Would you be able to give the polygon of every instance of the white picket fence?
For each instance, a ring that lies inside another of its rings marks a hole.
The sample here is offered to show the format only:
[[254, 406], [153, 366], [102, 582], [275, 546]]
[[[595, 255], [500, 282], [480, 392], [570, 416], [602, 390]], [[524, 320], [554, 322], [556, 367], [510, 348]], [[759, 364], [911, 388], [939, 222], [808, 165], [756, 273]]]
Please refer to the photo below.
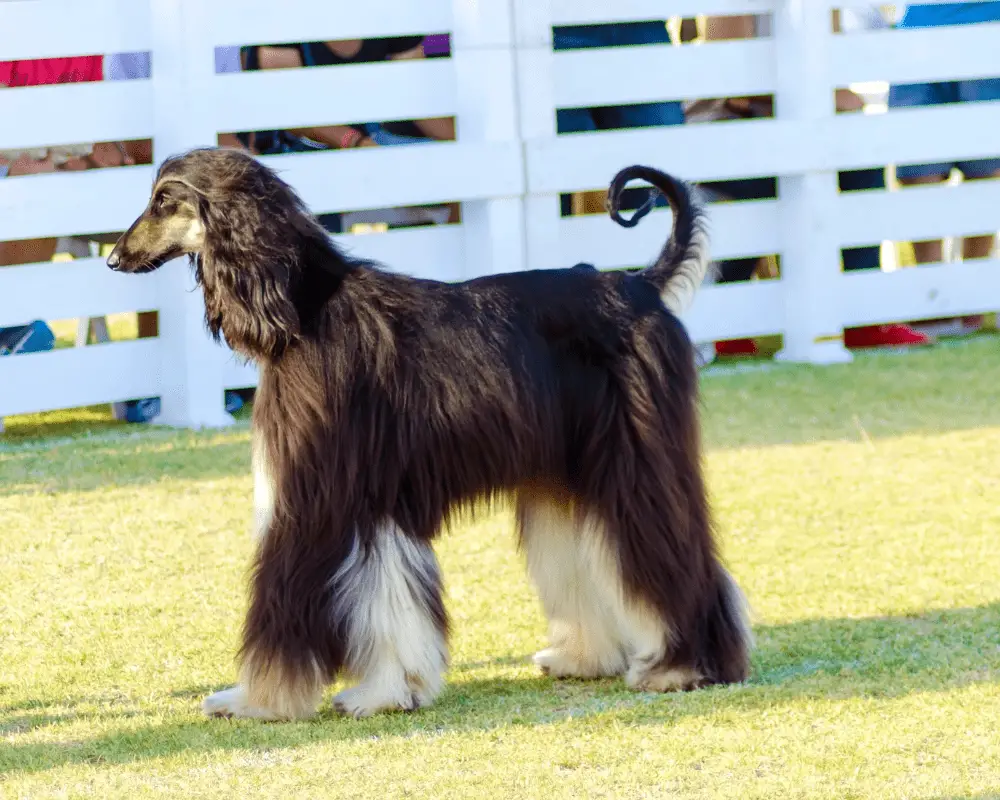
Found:
[[[646, 162], [695, 181], [778, 175], [779, 199], [717, 206], [713, 212], [713, 251], [718, 258], [780, 253], [782, 279], [704, 288], [685, 322], [699, 342], [782, 332], [787, 359], [828, 363], [847, 357], [839, 338], [843, 327], [1000, 309], [1000, 273], [995, 260], [847, 274], [840, 272], [840, 247], [988, 232], [1000, 229], [1000, 180], [895, 192], [837, 193], [836, 170], [1000, 155], [1000, 103], [959, 104], [870, 115], [834, 115], [832, 90], [860, 81], [916, 82], [1000, 75], [1000, 24], [833, 35], [830, 0], [372, 0], [360, 4], [309, 0], [1, 0], [0, 59], [22, 59], [79, 54], [152, 51], [151, 80], [0, 90], [0, 148], [153, 138], [157, 160], [193, 146], [214, 144], [218, 132], [448, 116], [457, 117], [457, 142], [277, 156], [270, 159], [317, 213], [461, 201], [463, 223], [342, 238], [352, 250], [413, 274], [455, 281], [493, 272], [566, 266], [585, 260], [606, 268], [642, 265], [658, 251], [670, 223], [665, 211], [629, 231], [600, 216], [559, 217], [559, 193], [603, 188], [622, 165]], [[0, 416], [151, 396], [163, 397], [162, 422], [184, 425], [224, 425], [223, 388], [254, 385], [255, 373], [204, 335], [201, 298], [183, 261], [143, 278], [113, 274], [99, 258], [0, 269], [0, 325], [158, 309], [159, 337], [0, 359]], [[0, 240], [123, 230], [146, 204], [154, 167], [137, 167], [0, 179]], [[450, 32], [452, 58], [222, 75], [213, 72], [213, 48], [267, 42], [293, 42]], [[773, 14], [773, 37], [748, 41], [552, 52], [552, 26], [740, 13]], [[772, 119], [556, 136], [555, 109], [773, 93], [777, 115]]]

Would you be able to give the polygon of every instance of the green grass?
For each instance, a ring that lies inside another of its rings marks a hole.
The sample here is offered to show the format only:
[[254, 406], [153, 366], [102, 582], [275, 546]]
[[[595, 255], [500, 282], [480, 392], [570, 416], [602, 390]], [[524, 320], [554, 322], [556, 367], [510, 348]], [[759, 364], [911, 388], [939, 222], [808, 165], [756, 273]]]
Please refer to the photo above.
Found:
[[248, 428], [199, 433], [113, 426], [98, 414], [12, 419], [0, 456], [0, 797], [51, 797], [661, 798], [1000, 798], [1000, 402], [1000, 338], [984, 338], [927, 352], [866, 355], [850, 366], [819, 368], [743, 364], [709, 369], [703, 383], [707, 468], [726, 559], [753, 603], [758, 644], [749, 683], [670, 697], [630, 693], [620, 681], [566, 682], [543, 679], [528, 661], [545, 640], [545, 626], [513, 542], [509, 516], [500, 513], [448, 535], [439, 545], [455, 632], [448, 688], [433, 709], [354, 722], [333, 716], [328, 706], [311, 722], [276, 725], [200, 718], [200, 697], [231, 682], [251, 547]]
[[[136, 312], [125, 312], [117, 314], [111, 314], [106, 317], [109, 335], [112, 341], [135, 340], [138, 334], [138, 321]], [[77, 334], [78, 320], [74, 319], [51, 321], [49, 324], [56, 338], [55, 345], [56, 349], [74, 346]]]

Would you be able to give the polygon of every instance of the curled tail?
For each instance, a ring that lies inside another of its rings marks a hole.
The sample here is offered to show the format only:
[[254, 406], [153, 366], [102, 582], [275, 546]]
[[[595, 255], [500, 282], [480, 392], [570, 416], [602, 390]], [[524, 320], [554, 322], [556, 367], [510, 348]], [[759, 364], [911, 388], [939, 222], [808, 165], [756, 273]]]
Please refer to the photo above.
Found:
[[694, 195], [694, 190], [690, 185], [654, 168], [636, 165], [622, 169], [614, 178], [609, 188], [607, 206], [611, 218], [624, 227], [632, 227], [653, 208], [655, 191], [629, 220], [620, 215], [621, 194], [628, 182], [638, 179], [645, 180], [667, 199], [674, 215], [672, 234], [654, 264], [639, 273], [657, 288], [666, 307], [674, 314], [680, 314], [688, 308], [704, 278], [709, 265], [709, 247], [705, 211]]

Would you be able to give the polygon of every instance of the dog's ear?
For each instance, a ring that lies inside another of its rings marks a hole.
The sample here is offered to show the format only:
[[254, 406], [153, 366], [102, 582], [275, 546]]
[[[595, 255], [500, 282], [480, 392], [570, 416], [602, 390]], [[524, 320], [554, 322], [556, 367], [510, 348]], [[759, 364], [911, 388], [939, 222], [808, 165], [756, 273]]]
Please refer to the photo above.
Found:
[[322, 305], [336, 289], [348, 266], [317, 221], [313, 218], [291, 188], [253, 158], [242, 158], [235, 168], [209, 180], [210, 190], [198, 192], [198, 213], [204, 228], [204, 240], [196, 264], [196, 273], [204, 291], [207, 325], [216, 339], [223, 335], [230, 346], [244, 355], [258, 360], [277, 359], [297, 340], [310, 334]]
[[228, 252], [229, 248], [215, 248], [207, 247], [198, 259], [196, 269], [198, 278], [203, 287], [206, 307], [206, 323], [216, 340], [222, 335], [233, 349], [254, 359], [279, 358], [301, 331], [300, 321], [292, 296], [291, 287], [295, 265], [286, 262], [282, 257], [288, 254], [256, 250]]

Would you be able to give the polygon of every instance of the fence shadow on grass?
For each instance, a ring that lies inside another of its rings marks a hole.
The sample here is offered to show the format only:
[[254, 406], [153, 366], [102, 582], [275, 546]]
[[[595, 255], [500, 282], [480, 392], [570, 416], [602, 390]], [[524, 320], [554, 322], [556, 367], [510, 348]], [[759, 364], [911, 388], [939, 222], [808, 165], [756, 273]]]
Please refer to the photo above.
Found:
[[249, 432], [245, 426], [222, 432], [194, 432], [155, 428], [136, 430], [137, 425], [90, 438], [43, 441], [0, 448], [0, 497], [18, 494], [77, 492], [108, 488], [141, 486], [171, 479], [195, 481], [245, 476], [249, 483], [250, 469]]
[[[194, 713], [201, 695], [221, 687], [184, 687], [172, 695], [191, 701], [191, 715], [161, 724], [135, 727], [136, 705], [123, 714], [110, 709], [72, 713], [73, 701], [59, 701], [57, 713], [33, 703], [0, 707], [0, 729], [15, 734], [97, 716], [105, 722], [129, 716], [129, 725], [122, 731], [87, 739], [7, 744], [0, 753], [0, 773], [38, 772], [68, 764], [126, 764], [188, 751], [205, 752], [258, 748], [285, 749], [312, 743], [487, 730], [502, 726], [537, 726], [572, 717], [583, 719], [613, 716], [627, 723], [668, 725], [684, 717], [734, 709], [742, 712], [779, 707], [804, 699], [893, 698], [916, 692], [942, 692], [978, 683], [1000, 681], [1000, 602], [985, 606], [926, 612], [922, 615], [855, 619], [821, 619], [758, 627], [754, 674], [745, 685], [714, 688], [682, 695], [647, 695], [628, 692], [619, 680], [583, 681], [553, 681], [540, 677], [477, 677], [482, 668], [524, 663], [511, 657], [455, 665], [448, 688], [434, 707], [412, 715], [384, 715], [360, 721], [335, 718], [327, 703], [315, 720], [285, 724], [264, 724], [251, 721], [201, 720]], [[78, 705], [101, 704], [101, 698], [79, 698]]]

